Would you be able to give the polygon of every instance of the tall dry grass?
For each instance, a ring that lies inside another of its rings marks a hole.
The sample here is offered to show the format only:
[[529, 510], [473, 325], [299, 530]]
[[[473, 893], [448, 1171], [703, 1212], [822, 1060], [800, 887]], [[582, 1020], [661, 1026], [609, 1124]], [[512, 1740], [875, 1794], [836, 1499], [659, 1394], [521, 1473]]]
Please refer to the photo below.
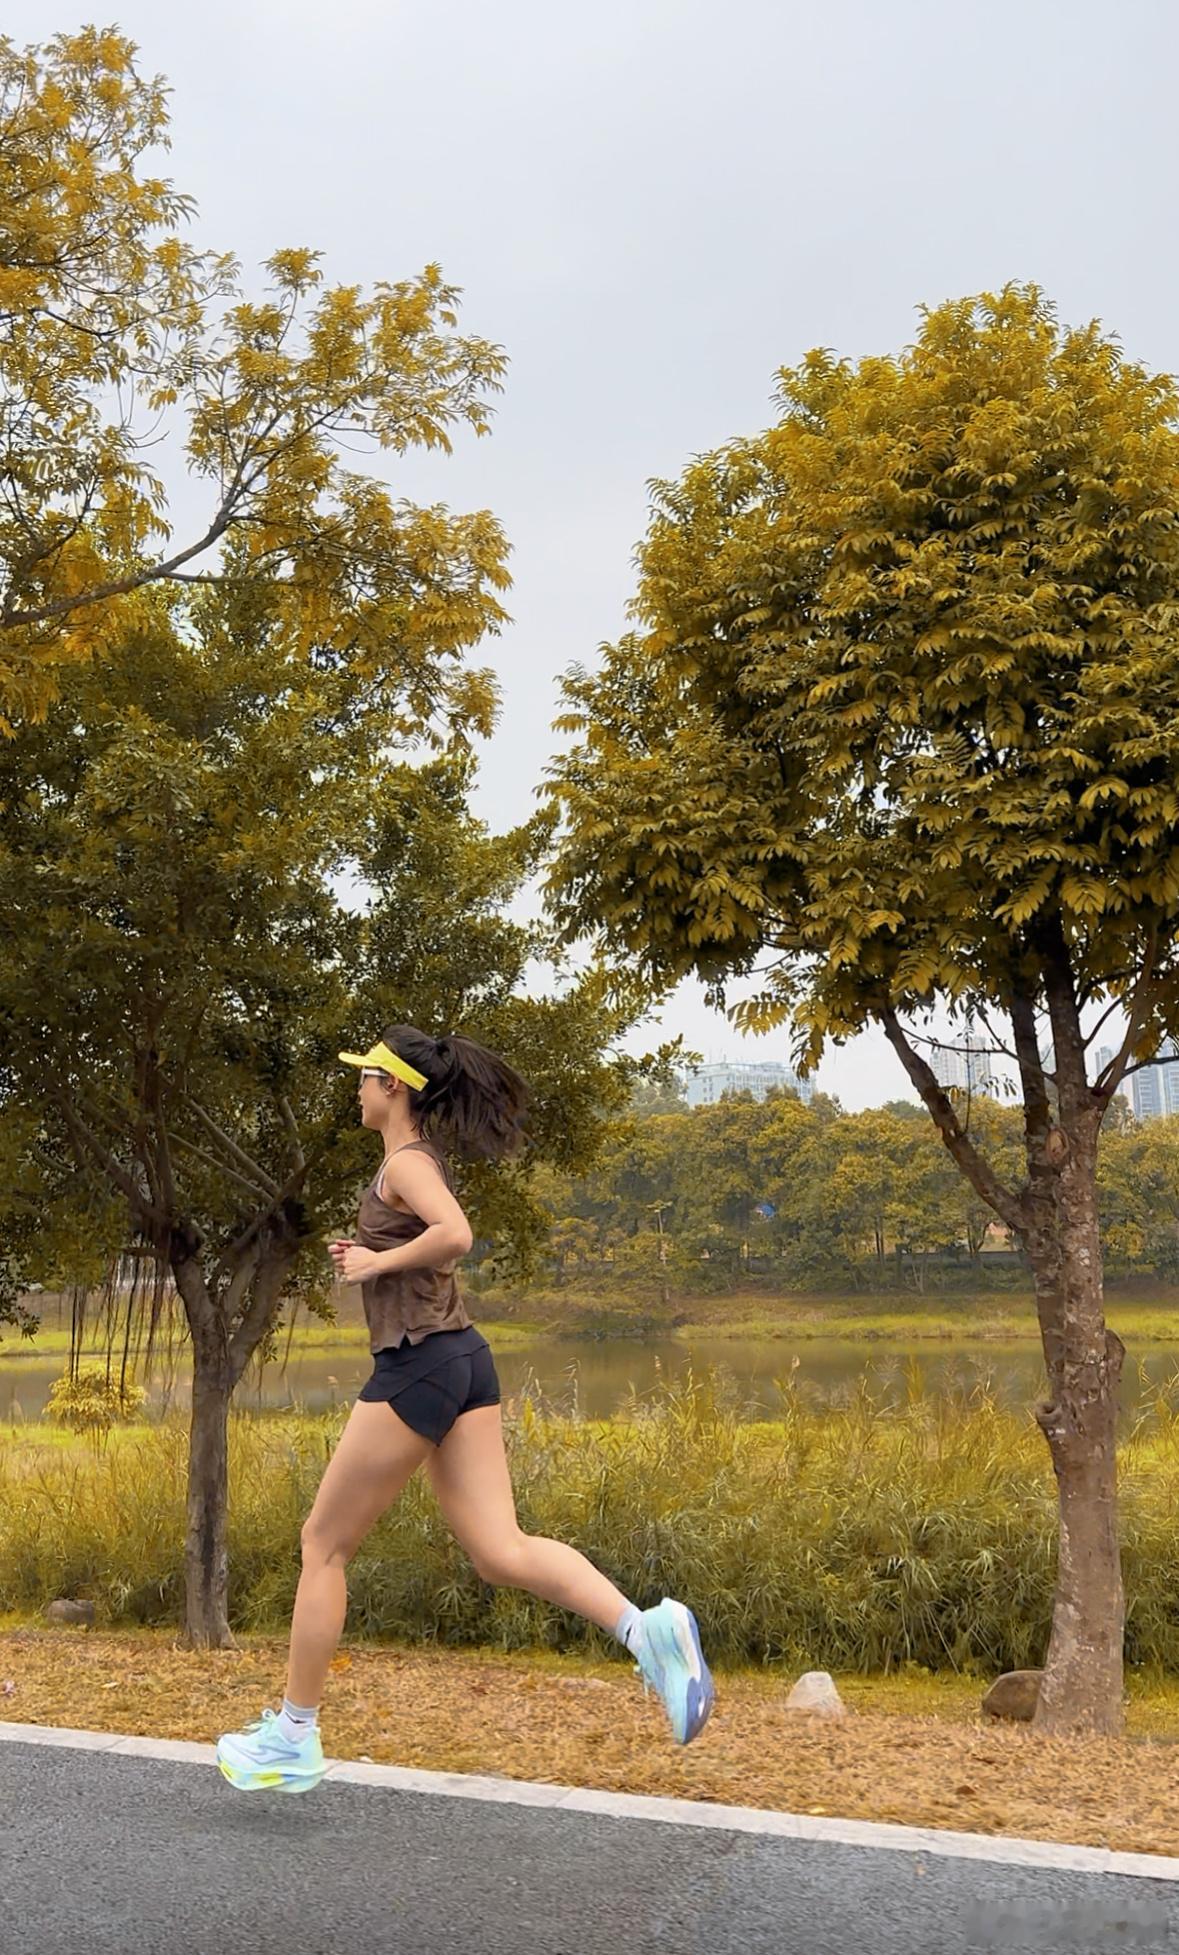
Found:
[[[1031, 1417], [1000, 1408], [984, 1383], [956, 1396], [929, 1393], [912, 1366], [903, 1403], [891, 1407], [869, 1373], [847, 1403], [832, 1410], [805, 1400], [783, 1380], [779, 1418], [743, 1423], [715, 1377], [667, 1385], [603, 1423], [524, 1397], [506, 1424], [521, 1526], [575, 1543], [640, 1605], [674, 1593], [694, 1606], [709, 1650], [721, 1662], [786, 1660], [845, 1672], [884, 1673], [905, 1665], [987, 1671], [1040, 1661], [1049, 1628], [1055, 1549], [1055, 1498], [1045, 1448]], [[179, 1421], [118, 1431], [103, 1450], [19, 1425], [0, 1434], [0, 1612], [34, 1613], [58, 1595], [91, 1596], [104, 1623], [167, 1623], [179, 1619], [187, 1436]], [[350, 1567], [350, 1629], [367, 1637], [501, 1647], [604, 1645], [598, 1631], [523, 1593], [487, 1589], [445, 1529], [424, 1480], [415, 1481], [367, 1540]], [[344, 1415], [235, 1417], [231, 1434], [231, 1619], [241, 1628], [281, 1631], [288, 1621], [299, 1569], [299, 1531]], [[1179, 1393], [1141, 1394], [1120, 1450], [1129, 1661], [1179, 1672]]]

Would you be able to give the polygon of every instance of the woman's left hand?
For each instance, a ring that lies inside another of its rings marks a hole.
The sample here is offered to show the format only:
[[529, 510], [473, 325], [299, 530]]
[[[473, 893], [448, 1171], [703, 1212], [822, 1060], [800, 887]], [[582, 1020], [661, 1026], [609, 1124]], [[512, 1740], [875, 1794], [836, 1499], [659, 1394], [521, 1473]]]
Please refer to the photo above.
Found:
[[357, 1244], [349, 1244], [337, 1261], [337, 1268], [344, 1281], [349, 1284], [361, 1283], [379, 1274], [380, 1260], [378, 1253]]

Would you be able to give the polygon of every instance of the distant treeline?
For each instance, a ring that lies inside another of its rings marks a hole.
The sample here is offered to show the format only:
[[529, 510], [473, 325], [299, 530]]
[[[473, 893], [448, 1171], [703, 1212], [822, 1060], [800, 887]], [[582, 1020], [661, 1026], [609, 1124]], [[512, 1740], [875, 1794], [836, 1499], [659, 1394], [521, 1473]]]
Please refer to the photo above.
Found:
[[[953, 1164], [923, 1107], [901, 1101], [850, 1114], [821, 1094], [807, 1106], [790, 1090], [777, 1091], [760, 1103], [746, 1093], [690, 1110], [677, 1095], [651, 1090], [615, 1125], [593, 1173], [573, 1178], [542, 1168], [537, 1187], [552, 1218], [550, 1244], [537, 1275], [551, 1286], [583, 1286], [602, 1280], [651, 1296], [671, 1290], [728, 1288], [736, 1281], [805, 1287], [858, 1287], [1027, 1281], [1020, 1251]], [[1116, 1101], [1102, 1137], [1099, 1178], [1104, 1248], [1109, 1268], [1179, 1278], [1179, 1117], [1140, 1124]], [[1004, 1179], [1017, 1186], [1023, 1179], [1022, 1112], [983, 1095], [958, 1107], [973, 1136]]]

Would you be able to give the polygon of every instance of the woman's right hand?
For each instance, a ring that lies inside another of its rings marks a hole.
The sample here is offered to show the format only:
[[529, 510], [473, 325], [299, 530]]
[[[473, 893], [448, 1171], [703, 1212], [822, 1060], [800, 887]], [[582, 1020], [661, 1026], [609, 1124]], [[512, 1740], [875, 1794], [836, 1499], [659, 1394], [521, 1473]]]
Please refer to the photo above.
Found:
[[350, 1239], [339, 1239], [332, 1242], [329, 1246], [329, 1253], [333, 1261], [338, 1275], [344, 1275], [344, 1259], [348, 1251], [357, 1245]]

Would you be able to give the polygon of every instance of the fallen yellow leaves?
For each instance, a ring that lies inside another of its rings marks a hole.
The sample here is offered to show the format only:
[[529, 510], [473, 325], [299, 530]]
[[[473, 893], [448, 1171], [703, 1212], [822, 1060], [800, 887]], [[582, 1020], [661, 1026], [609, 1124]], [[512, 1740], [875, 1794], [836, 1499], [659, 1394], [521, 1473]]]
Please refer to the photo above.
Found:
[[[1052, 1839], [1121, 1849], [1179, 1854], [1179, 1745], [1154, 1739], [1046, 1741], [1025, 1727], [986, 1726], [959, 1706], [952, 1716], [908, 1716], [872, 1710], [873, 1699], [888, 1702], [888, 1684], [852, 1679], [840, 1683], [854, 1714], [838, 1724], [785, 1712], [785, 1681], [752, 1673], [719, 1678], [717, 1710], [701, 1741], [684, 1751], [671, 1744], [659, 1705], [643, 1694], [627, 1663], [593, 1665], [578, 1658], [349, 1645], [335, 1660], [324, 1708], [324, 1741], [330, 1755], [425, 1769], [479, 1773], [824, 1815]], [[19, 1628], [0, 1634], [0, 1672], [16, 1684], [2, 1714], [21, 1721], [211, 1742], [280, 1700], [287, 1650], [281, 1639], [249, 1637], [230, 1652], [187, 1652], [162, 1632], [114, 1634]]]

